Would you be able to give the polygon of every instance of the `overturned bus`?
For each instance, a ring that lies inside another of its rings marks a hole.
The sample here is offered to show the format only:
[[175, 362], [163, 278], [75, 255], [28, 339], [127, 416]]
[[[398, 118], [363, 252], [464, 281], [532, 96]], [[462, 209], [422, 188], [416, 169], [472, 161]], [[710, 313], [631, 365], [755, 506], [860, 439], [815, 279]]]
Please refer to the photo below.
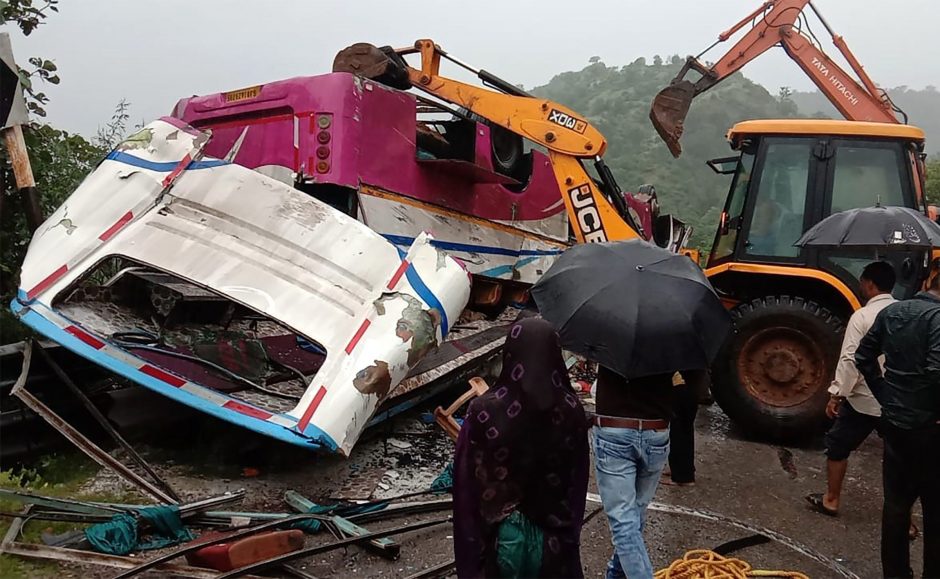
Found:
[[[527, 291], [572, 240], [569, 218], [549, 156], [499, 127], [473, 116], [351, 74], [338, 72], [180, 100], [171, 116], [155, 121], [121, 143], [35, 233], [22, 269], [20, 290], [11, 307], [25, 324], [76, 353], [143, 386], [216, 417], [288, 443], [349, 454], [365, 427], [493, 364], [508, 327], [528, 298]], [[657, 228], [655, 192], [626, 198], [635, 223], [675, 244], [683, 234]]]

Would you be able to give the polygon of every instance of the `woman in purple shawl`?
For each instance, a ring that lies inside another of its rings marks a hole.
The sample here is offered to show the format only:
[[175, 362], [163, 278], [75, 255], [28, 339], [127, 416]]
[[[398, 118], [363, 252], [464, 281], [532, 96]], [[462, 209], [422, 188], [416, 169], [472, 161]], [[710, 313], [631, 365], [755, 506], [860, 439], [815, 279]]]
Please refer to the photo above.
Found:
[[457, 571], [459, 578], [494, 577], [583, 577], [580, 556], [580, 537], [588, 478], [589, 453], [586, 415], [569, 382], [557, 335], [548, 322], [531, 317], [513, 325], [504, 345], [502, 373], [492, 388], [471, 403], [458, 438], [454, 466], [454, 534]]

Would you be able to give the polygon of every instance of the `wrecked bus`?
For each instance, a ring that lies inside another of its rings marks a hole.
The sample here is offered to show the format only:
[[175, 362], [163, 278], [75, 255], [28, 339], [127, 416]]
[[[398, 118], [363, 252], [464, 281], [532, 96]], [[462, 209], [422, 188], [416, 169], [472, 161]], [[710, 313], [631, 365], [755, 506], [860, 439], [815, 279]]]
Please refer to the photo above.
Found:
[[[211, 415], [285, 442], [348, 454], [366, 426], [475, 373], [494, 360], [516, 311], [506, 306], [527, 301], [527, 290], [571, 242], [570, 220], [548, 155], [537, 149], [524, 150], [519, 136], [471, 114], [343, 72], [279, 81], [235, 91], [182, 99], [169, 117], [154, 122], [119, 145], [35, 234], [22, 269], [21, 290], [12, 307], [23, 322], [69, 349], [137, 383]], [[625, 198], [634, 221], [652, 235], [656, 194]]]
[[523, 151], [521, 139], [505, 130], [466, 115], [455, 117], [451, 108], [349, 73], [333, 73], [316, 76], [295, 78], [239, 90], [180, 100], [172, 115], [201, 130], [212, 131], [205, 154], [256, 170], [300, 190], [369, 226], [396, 246], [406, 248], [422, 230], [432, 234], [435, 245], [461, 260], [472, 274], [480, 277], [474, 300], [481, 305], [493, 306], [518, 300], [522, 293], [495, 295], [504, 284], [487, 283], [483, 280], [509, 280], [531, 285], [567, 245], [569, 234], [567, 216], [548, 156], [538, 150]]
[[428, 235], [420, 233], [406, 248], [398, 249], [365, 225], [302, 192], [252, 170], [202, 154], [210, 136], [169, 117], [152, 123], [119, 145], [35, 233], [21, 272], [21, 288], [12, 308], [25, 324], [78, 354], [159, 393], [207, 413], [286, 442], [348, 453], [380, 402], [448, 332], [469, 298], [470, 280], [462, 265], [432, 246]]

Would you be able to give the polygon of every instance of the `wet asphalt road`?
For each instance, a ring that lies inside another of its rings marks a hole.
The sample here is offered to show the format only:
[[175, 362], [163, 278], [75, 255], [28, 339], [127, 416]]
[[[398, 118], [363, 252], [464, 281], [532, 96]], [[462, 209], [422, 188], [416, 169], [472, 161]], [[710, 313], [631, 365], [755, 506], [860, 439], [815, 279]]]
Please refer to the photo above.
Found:
[[[838, 564], [860, 578], [880, 577], [881, 440], [873, 434], [850, 460], [839, 517], [826, 517], [809, 510], [804, 495], [825, 490], [824, 458], [821, 447], [785, 448], [744, 439], [730, 424], [717, 406], [702, 407], [697, 420], [697, 484], [693, 487], [660, 486], [654, 500], [658, 503], [707, 510], [759, 527], [770, 529]], [[723, 522], [710, 521], [690, 515], [651, 511], [649, 517], [646, 537], [655, 568], [663, 568], [690, 549], [709, 548], [754, 534]], [[405, 576], [451, 557], [450, 527], [403, 539], [403, 558], [394, 565], [364, 554], [320, 562], [309, 569], [319, 576]], [[845, 576], [780, 542], [774, 541], [732, 553], [760, 569], [799, 570], [814, 578]], [[582, 528], [582, 556], [586, 577], [601, 577], [611, 551], [608, 524], [602, 512]], [[912, 547], [915, 575], [919, 576], [922, 541], [916, 541]], [[914, 520], [921, 527], [919, 505]], [[587, 512], [599, 505], [588, 502]], [[592, 475], [591, 492], [596, 492]]]
[[[744, 548], [732, 554], [760, 569], [798, 570], [812, 577], [880, 577], [880, 570], [881, 442], [874, 434], [851, 458], [839, 518], [826, 517], [808, 510], [804, 495], [825, 490], [824, 458], [820, 447], [786, 448], [748, 440], [737, 433], [717, 406], [702, 407], [697, 420], [697, 484], [693, 487], [660, 486], [654, 499], [657, 504], [707, 511], [781, 534], [785, 541], [801, 545], [845, 568], [849, 574], [842, 574], [779, 541]], [[157, 450], [143, 446], [150, 461], [188, 501], [244, 487], [249, 494], [238, 510], [284, 511], [283, 491], [295, 490], [322, 503], [357, 486], [377, 499], [425, 489], [451, 459], [453, 445], [434, 424], [422, 424], [417, 410], [367, 433], [347, 460], [336, 456], [318, 457], [290, 448], [272, 448], [262, 439], [252, 452], [231, 457], [226, 451], [246, 447], [245, 432], [225, 425], [195, 436], [223, 449], [208, 459], [201, 451], [189, 456], [178, 448]], [[400, 537], [401, 559], [389, 562], [356, 547], [297, 562], [297, 566], [318, 577], [404, 577], [452, 559], [452, 526], [448, 524]], [[654, 510], [649, 513], [646, 537], [655, 568], [662, 568], [691, 549], [710, 548], [755, 534], [724, 521]], [[582, 557], [586, 577], [601, 577], [612, 550], [606, 518], [602, 513], [583, 526]], [[105, 570], [62, 565], [60, 577], [107, 577], [114, 574]], [[373, 531], [450, 514], [446, 512], [368, 525]], [[119, 482], [105, 470], [86, 489], [114, 488]], [[916, 541], [912, 550], [915, 572], [919, 577], [922, 540]], [[260, 476], [241, 476], [244, 466], [259, 466]], [[331, 540], [327, 535], [308, 538], [308, 546]], [[921, 526], [919, 506], [915, 508], [915, 521]], [[587, 513], [600, 505], [588, 501]], [[596, 492], [592, 474], [590, 492]]]

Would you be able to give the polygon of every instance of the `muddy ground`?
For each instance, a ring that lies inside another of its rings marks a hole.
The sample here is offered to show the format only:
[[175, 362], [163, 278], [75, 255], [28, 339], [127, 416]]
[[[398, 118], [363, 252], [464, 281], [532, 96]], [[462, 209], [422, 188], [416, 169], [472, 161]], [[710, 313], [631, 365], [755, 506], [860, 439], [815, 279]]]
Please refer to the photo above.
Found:
[[[756, 568], [798, 570], [812, 577], [879, 577], [879, 530], [881, 495], [880, 440], [873, 435], [851, 459], [840, 517], [832, 518], [809, 512], [803, 496], [824, 490], [824, 460], [819, 447], [785, 448], [748, 440], [733, 428], [717, 406], [702, 407], [697, 422], [697, 486], [683, 488], [660, 486], [650, 515], [646, 536], [655, 568], [664, 567], [690, 549], [709, 548], [756, 534], [739, 524], [776, 532], [779, 539], [733, 552]], [[318, 502], [332, 497], [381, 498], [425, 489], [449, 461], [453, 446], [440, 429], [422, 419], [425, 406], [369, 431], [348, 459], [331, 456], [318, 457], [296, 449], [277, 446], [232, 427], [210, 421], [200, 426], [152, 436], [137, 444], [153, 464], [186, 499], [197, 499], [243, 488], [248, 492], [245, 502], [231, 509], [287, 512], [282, 495], [292, 489]], [[318, 577], [406, 577], [452, 558], [452, 527], [448, 524], [400, 537], [402, 555], [393, 563], [356, 547], [297, 562], [297, 566]], [[607, 522], [602, 513], [583, 526], [582, 554], [586, 577], [601, 577], [611, 549]], [[62, 564], [59, 569], [45, 566], [40, 574], [81, 577], [114, 575], [113, 571]], [[122, 482], [104, 470], [84, 485], [84, 491], [117, 490]], [[447, 512], [396, 520], [395, 525], [440, 517]], [[308, 546], [331, 540], [327, 534], [307, 538]], [[919, 568], [921, 541], [914, 543], [915, 572]], [[375, 523], [369, 529], [384, 529], [390, 523]], [[588, 501], [588, 513], [599, 505]], [[914, 522], [921, 523], [918, 508]], [[590, 492], [597, 492], [592, 478]]]

